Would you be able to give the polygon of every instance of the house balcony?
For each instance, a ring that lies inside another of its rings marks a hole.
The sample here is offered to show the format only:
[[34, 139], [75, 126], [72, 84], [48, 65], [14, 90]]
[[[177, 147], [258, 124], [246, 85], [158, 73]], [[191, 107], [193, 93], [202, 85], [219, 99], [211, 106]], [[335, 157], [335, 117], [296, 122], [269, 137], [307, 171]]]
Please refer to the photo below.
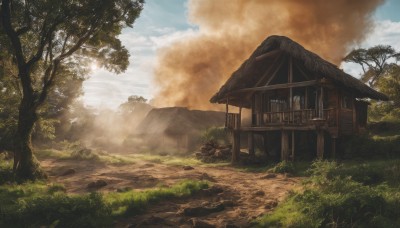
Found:
[[254, 131], [277, 130], [313, 130], [318, 127], [329, 128], [337, 128], [337, 108], [331, 108], [329, 109], [324, 109], [322, 113], [315, 109], [309, 109], [273, 112], [266, 112], [257, 114], [253, 114], [252, 118], [252, 122], [251, 126], [242, 126], [241, 121], [241, 115], [234, 113], [227, 113], [226, 126], [229, 129], [233, 130]]

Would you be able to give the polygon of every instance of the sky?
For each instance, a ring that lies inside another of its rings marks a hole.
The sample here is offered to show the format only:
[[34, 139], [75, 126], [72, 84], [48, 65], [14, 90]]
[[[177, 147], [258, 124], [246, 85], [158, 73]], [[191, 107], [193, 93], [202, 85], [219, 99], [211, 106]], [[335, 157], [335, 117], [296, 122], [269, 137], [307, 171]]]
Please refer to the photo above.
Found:
[[[94, 66], [87, 80], [83, 83], [84, 89], [84, 94], [82, 98], [85, 105], [95, 108], [107, 108], [116, 109], [122, 103], [126, 101], [129, 96], [134, 95], [139, 95], [151, 100], [158, 88], [152, 83], [153, 75], [153, 71], [157, 63], [157, 50], [168, 45], [177, 40], [183, 39], [195, 35], [199, 29], [196, 25], [189, 22], [187, 16], [187, 0], [147, 0], [140, 16], [134, 24], [133, 28], [124, 29], [120, 37], [123, 44], [128, 50], [130, 54], [130, 64], [126, 72], [118, 75], [109, 72], [103, 69], [99, 69]], [[400, 51], [400, 0], [388, 0], [377, 9], [374, 15], [375, 28], [367, 36], [366, 40], [353, 48], [366, 48], [381, 44], [393, 46], [396, 50]], [[346, 63], [340, 66], [346, 72], [358, 78], [361, 72], [359, 67], [356, 64]]]

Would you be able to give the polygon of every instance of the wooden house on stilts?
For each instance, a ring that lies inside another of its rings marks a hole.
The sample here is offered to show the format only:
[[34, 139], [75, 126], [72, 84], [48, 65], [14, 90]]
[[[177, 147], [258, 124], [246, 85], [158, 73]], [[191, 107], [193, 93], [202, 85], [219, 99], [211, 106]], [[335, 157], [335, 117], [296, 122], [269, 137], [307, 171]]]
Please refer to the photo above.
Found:
[[[226, 104], [226, 126], [233, 134], [233, 150], [232, 161], [237, 162], [240, 150], [240, 133], [247, 133], [249, 154], [254, 156], [255, 138], [262, 142], [260, 149], [283, 160], [293, 160], [312, 150], [311, 155], [321, 159], [325, 156], [335, 157], [337, 139], [360, 132], [366, 127], [368, 102], [361, 99], [366, 98], [381, 100], [388, 100], [387, 96], [374, 90], [317, 55], [307, 50], [289, 38], [282, 36], [271, 36], [266, 39], [227, 81], [211, 99], [211, 103], [221, 103]], [[242, 126], [242, 108], [251, 110], [251, 124], [247, 126]], [[230, 113], [230, 106], [240, 107], [238, 113]]]

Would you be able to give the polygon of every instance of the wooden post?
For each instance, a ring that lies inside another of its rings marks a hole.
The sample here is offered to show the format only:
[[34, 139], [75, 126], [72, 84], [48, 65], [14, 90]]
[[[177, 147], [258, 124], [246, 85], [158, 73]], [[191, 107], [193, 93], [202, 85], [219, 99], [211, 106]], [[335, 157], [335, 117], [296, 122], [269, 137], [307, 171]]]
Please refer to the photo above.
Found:
[[254, 142], [254, 136], [253, 132], [248, 132], [248, 148], [249, 154], [251, 157], [255, 157]]
[[323, 159], [324, 151], [324, 131], [322, 129], [318, 129], [317, 132], [317, 158], [322, 160]]
[[332, 157], [331, 155], [332, 159], [336, 159], [336, 138], [333, 137], [332, 140]]
[[291, 153], [291, 160], [294, 161], [295, 146], [295, 135], [294, 130], [292, 130], [292, 134], [291, 138], [292, 136]]
[[288, 160], [289, 150], [288, 145], [289, 147], [288, 143], [289, 145], [288, 138], [288, 132], [283, 130], [281, 134], [281, 159], [282, 161], [286, 161]]
[[268, 138], [268, 133], [266, 132], [264, 132], [263, 137], [263, 144], [264, 148], [263, 148], [267, 158], [269, 157], [268, 152], [268, 140], [267, 142]]
[[233, 140], [232, 157], [232, 163], [234, 164], [238, 163], [239, 159], [240, 151], [240, 131], [238, 130], [234, 130], [233, 133]]
[[229, 104], [229, 98], [227, 98], [226, 103], [226, 112], [225, 117], [226, 115], [225, 123], [225, 127], [228, 127], [228, 121], [227, 123], [228, 119], [228, 115], [229, 107], [228, 108]]

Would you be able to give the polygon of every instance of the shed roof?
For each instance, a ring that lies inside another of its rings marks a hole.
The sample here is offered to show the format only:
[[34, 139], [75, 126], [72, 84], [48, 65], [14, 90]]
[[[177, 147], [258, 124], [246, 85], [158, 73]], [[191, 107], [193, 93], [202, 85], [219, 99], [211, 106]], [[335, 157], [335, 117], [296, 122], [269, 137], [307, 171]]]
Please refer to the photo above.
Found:
[[225, 113], [221, 112], [214, 111], [210, 111], [190, 110], [184, 107], [170, 107], [166, 108], [162, 108], [152, 109], [138, 126], [136, 129], [135, 133], [141, 135], [157, 135], [161, 134], [176, 135], [199, 133], [204, 130], [210, 127], [215, 126], [223, 126], [225, 119]]

